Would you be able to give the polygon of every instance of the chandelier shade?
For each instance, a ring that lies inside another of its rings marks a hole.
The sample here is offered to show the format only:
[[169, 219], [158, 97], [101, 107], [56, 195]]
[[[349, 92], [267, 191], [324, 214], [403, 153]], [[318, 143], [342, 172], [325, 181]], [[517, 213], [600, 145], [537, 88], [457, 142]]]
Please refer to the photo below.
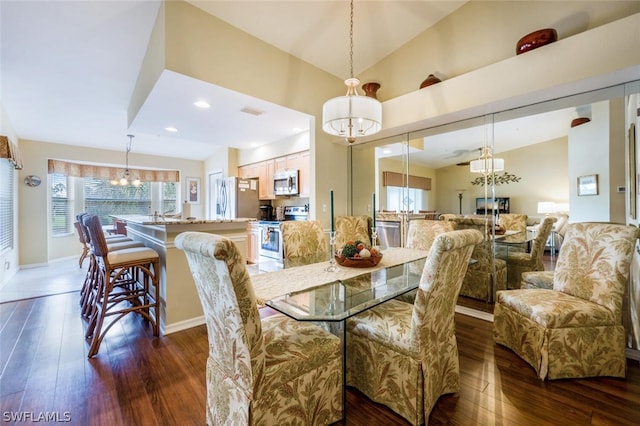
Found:
[[490, 151], [489, 147], [484, 147], [481, 154], [479, 158], [470, 162], [470, 172], [475, 173], [486, 174], [490, 174], [496, 172], [504, 171], [504, 159], [498, 158], [493, 158]]
[[348, 90], [346, 95], [333, 98], [325, 102], [323, 106], [322, 128], [324, 132], [345, 138], [348, 143], [354, 143], [357, 137], [372, 135], [380, 131], [382, 126], [382, 105], [377, 99], [367, 96], [360, 96], [357, 91], [360, 81], [353, 74], [353, 0], [350, 1], [350, 78], [344, 80]]
[[381, 130], [382, 118], [382, 107], [379, 101], [371, 97], [357, 95], [356, 88], [360, 82], [355, 77], [344, 81], [349, 89], [346, 95], [333, 98], [325, 102], [323, 106], [323, 129], [326, 133], [346, 138], [350, 143], [354, 142], [356, 137], [360, 137], [377, 133]]

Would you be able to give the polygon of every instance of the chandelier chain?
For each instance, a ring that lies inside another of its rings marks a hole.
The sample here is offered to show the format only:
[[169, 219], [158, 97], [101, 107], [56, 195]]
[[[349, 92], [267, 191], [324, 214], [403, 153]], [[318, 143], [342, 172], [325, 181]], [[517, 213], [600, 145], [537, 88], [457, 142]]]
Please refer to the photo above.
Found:
[[351, 0], [350, 5], [350, 77], [352, 78], [354, 77], [353, 64], [353, 31], [354, 9], [354, 4], [353, 0]]

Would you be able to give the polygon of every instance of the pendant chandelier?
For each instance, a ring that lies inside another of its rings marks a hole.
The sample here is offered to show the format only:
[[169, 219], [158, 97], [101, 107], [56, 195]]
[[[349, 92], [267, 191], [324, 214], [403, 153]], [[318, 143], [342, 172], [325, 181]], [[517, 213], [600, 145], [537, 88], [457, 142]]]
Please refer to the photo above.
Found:
[[379, 101], [371, 97], [358, 95], [357, 91], [360, 81], [354, 77], [353, 68], [353, 0], [350, 1], [350, 78], [346, 79], [347, 95], [333, 98], [324, 103], [322, 125], [323, 131], [329, 134], [344, 137], [349, 144], [355, 142], [356, 138], [377, 133], [381, 130], [382, 118], [382, 107]]
[[480, 173], [484, 175], [491, 174], [495, 172], [499, 172], [504, 170], [504, 159], [498, 158], [493, 158], [489, 147], [485, 145], [482, 149], [481, 154], [479, 158], [470, 162], [470, 172], [475, 173]]
[[142, 185], [142, 183], [137, 177], [132, 179], [128, 164], [128, 157], [131, 150], [132, 144], [132, 140], [135, 136], [130, 134], [126, 136], [130, 138], [126, 150], [126, 154], [125, 158], [126, 160], [125, 165], [125, 169], [120, 179], [118, 180], [113, 180], [109, 182], [113, 185], [126, 186], [130, 184], [133, 186], [138, 187]]

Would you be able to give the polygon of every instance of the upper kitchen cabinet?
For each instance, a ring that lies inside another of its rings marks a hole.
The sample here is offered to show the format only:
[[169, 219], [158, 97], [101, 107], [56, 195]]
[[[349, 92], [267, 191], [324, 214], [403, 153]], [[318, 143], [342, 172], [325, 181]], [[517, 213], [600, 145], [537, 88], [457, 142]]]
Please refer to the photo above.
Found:
[[309, 197], [310, 193], [310, 151], [304, 151], [294, 154], [292, 154], [286, 157], [286, 165], [288, 170], [299, 170], [299, 197]]
[[309, 197], [310, 191], [310, 153], [308, 150], [267, 160], [238, 167], [238, 176], [247, 178], [250, 177], [259, 177], [259, 198], [262, 200], [268, 200], [275, 199], [274, 191], [273, 176], [275, 172], [286, 170], [299, 170], [299, 197]]

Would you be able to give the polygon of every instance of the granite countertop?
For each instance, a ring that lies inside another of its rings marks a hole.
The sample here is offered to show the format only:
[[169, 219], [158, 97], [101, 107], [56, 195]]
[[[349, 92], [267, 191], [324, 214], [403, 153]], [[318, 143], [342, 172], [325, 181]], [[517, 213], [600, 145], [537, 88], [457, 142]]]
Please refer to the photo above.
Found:
[[194, 224], [204, 224], [227, 223], [244, 223], [254, 221], [258, 222], [256, 218], [217, 219], [205, 219], [189, 218], [185, 219], [170, 217], [155, 217], [147, 215], [112, 215], [112, 217], [124, 220], [129, 223], [133, 223], [143, 225], [171, 225]]

